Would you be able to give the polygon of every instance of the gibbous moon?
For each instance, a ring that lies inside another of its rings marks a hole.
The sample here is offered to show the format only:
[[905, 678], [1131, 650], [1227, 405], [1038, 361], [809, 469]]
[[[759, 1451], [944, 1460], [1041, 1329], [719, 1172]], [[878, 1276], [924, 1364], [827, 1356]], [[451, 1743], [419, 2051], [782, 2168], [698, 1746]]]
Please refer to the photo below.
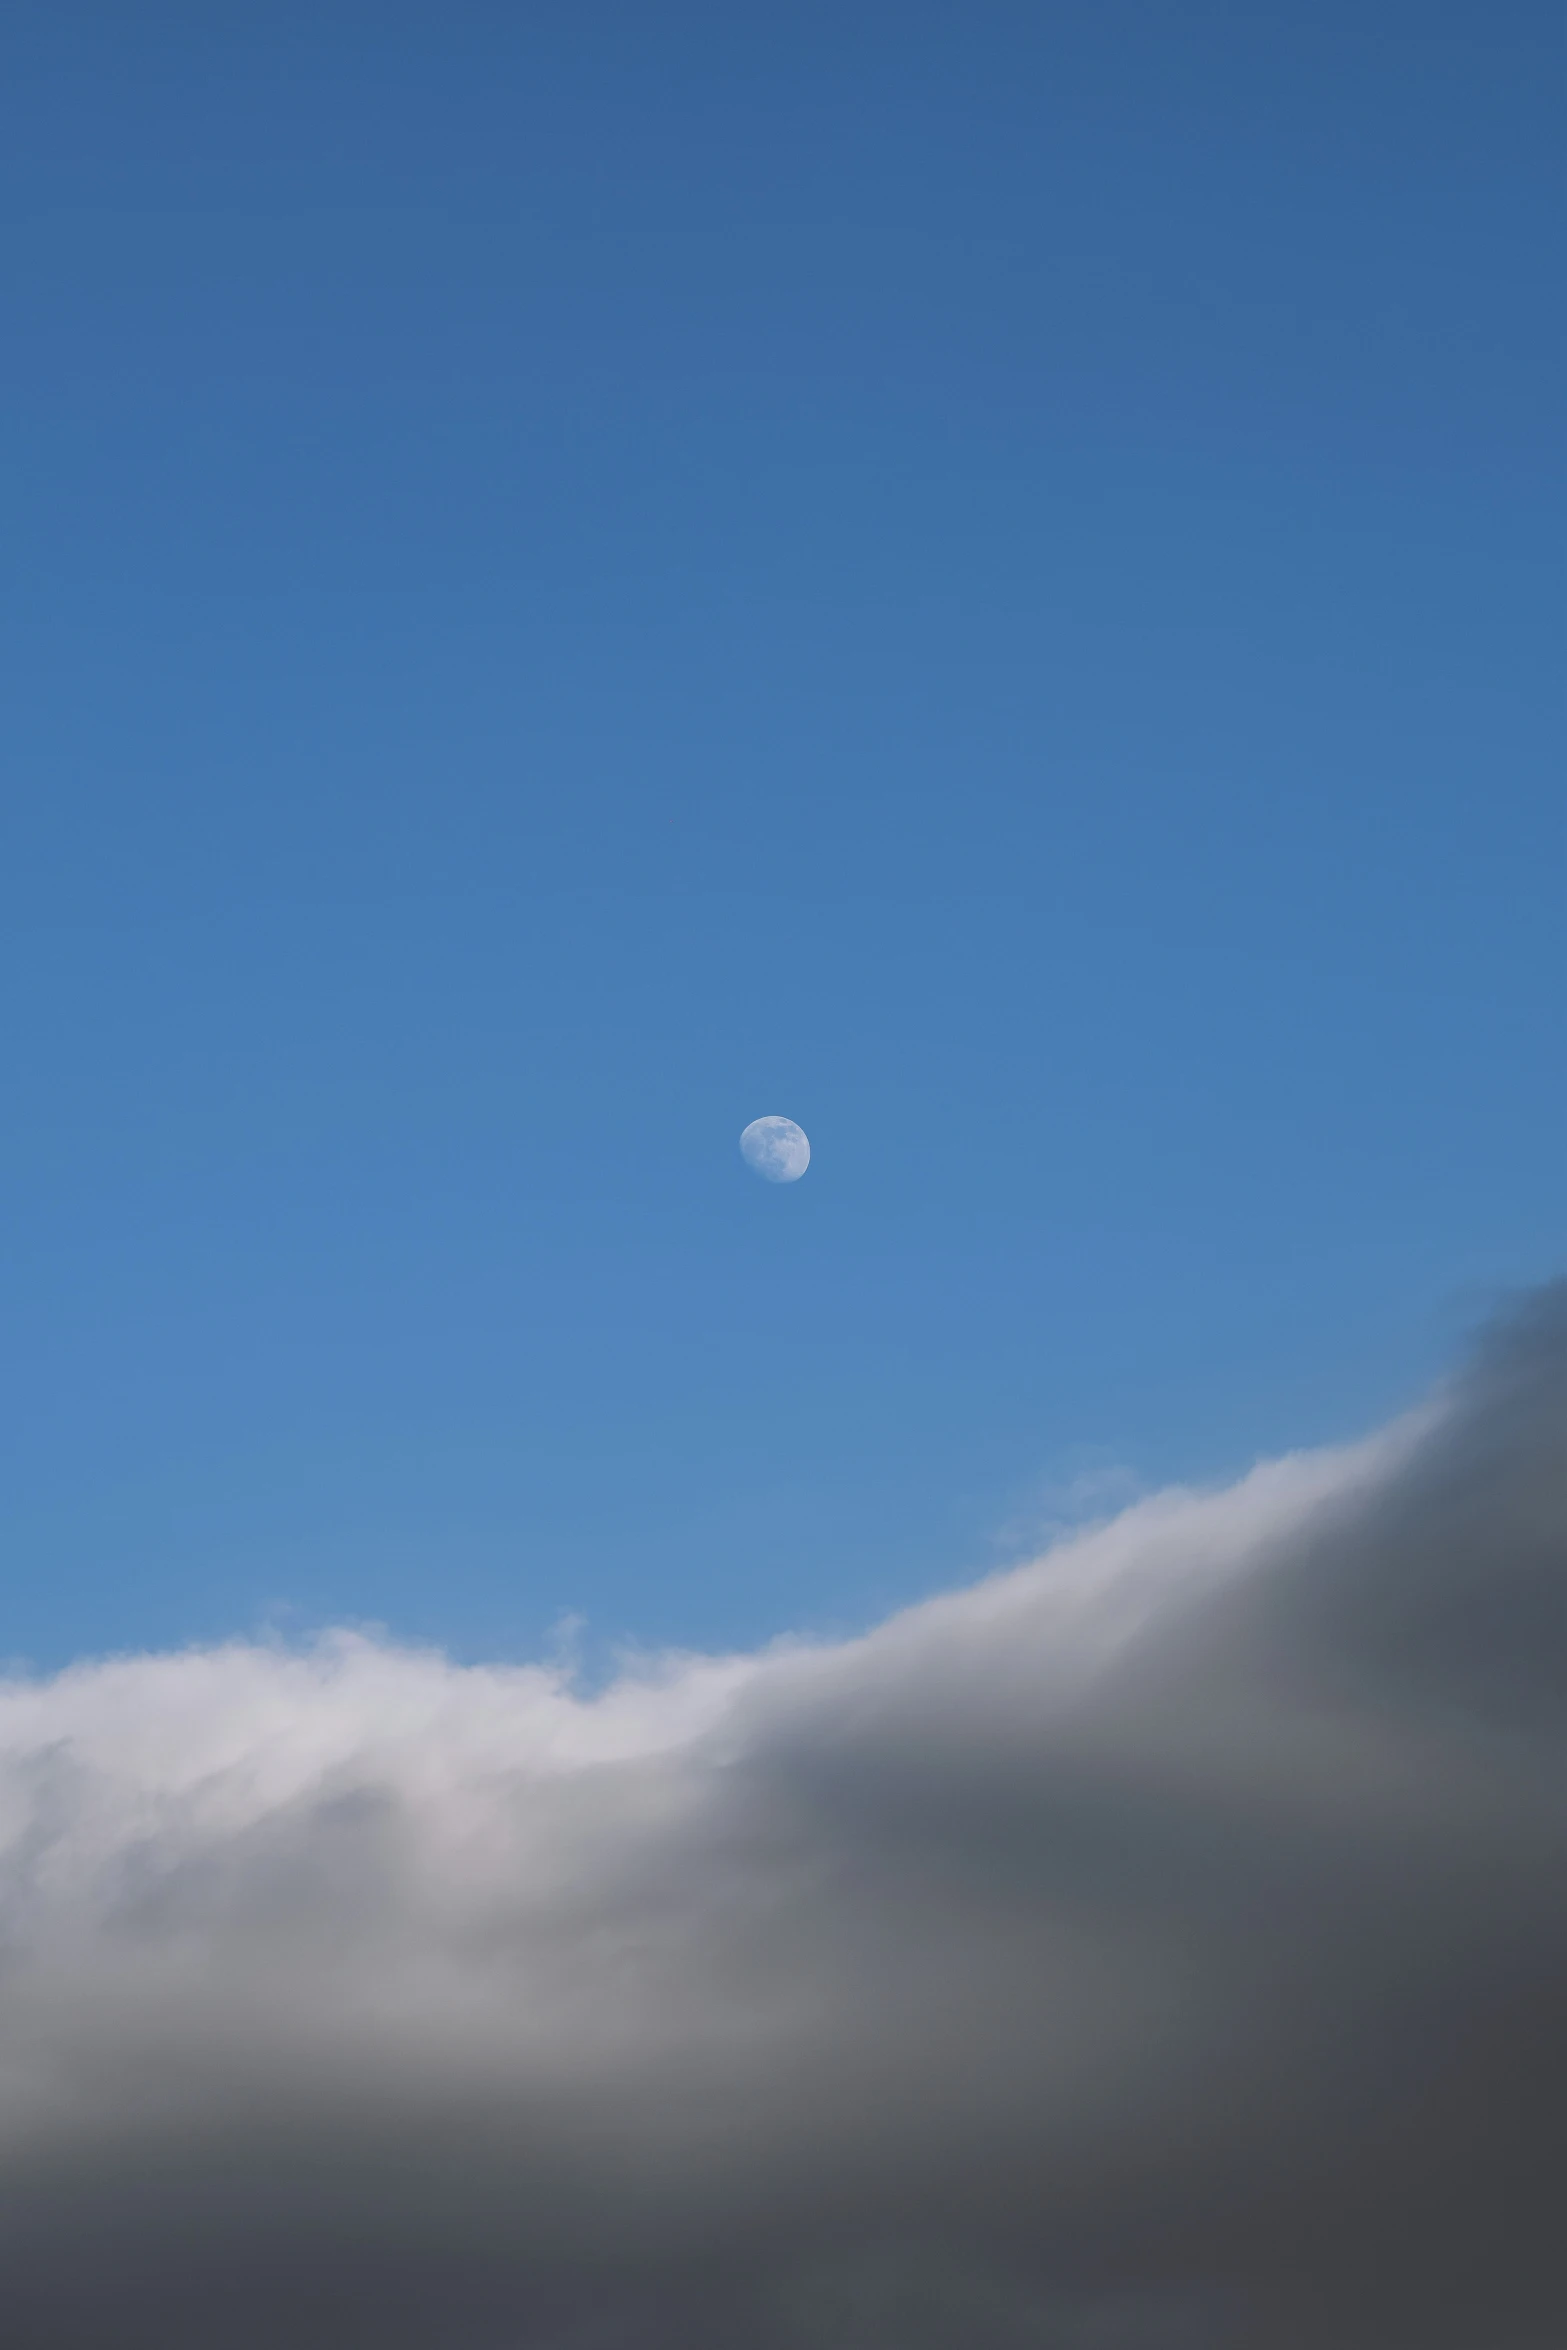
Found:
[[810, 1161], [810, 1144], [804, 1132], [794, 1121], [782, 1116], [771, 1115], [756, 1119], [745, 1128], [740, 1138], [740, 1151], [749, 1166], [760, 1176], [773, 1183], [795, 1182], [805, 1173]]

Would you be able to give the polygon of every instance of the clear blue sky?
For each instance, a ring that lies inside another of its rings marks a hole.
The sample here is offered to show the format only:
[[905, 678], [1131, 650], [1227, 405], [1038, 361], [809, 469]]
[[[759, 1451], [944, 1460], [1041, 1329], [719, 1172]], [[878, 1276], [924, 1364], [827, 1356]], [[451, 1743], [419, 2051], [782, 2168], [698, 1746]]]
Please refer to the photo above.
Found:
[[[1564, 872], [1560, 763], [1560, 19], [1531, 0], [916, 6], [12, 5], [2, 30], [4, 789], [0, 826], [0, 1647], [38, 1659], [354, 1617], [475, 1654], [531, 1649], [569, 1611], [600, 1641], [727, 1643], [855, 1621], [1019, 1549], [1082, 1464], [1206, 1478], [1274, 1449], [1348, 1432], [1413, 1398], [1490, 1295], [1562, 1263]], [[816, 1155], [795, 1188], [750, 1179], [735, 1138], [764, 1112], [797, 1117]]]

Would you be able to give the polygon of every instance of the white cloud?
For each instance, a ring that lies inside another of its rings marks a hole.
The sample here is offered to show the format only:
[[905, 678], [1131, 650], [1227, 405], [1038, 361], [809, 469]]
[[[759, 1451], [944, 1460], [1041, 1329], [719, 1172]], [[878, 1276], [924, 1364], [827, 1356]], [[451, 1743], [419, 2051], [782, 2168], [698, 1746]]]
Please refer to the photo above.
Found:
[[1056, 2344], [1451, 2344], [1522, 2350], [1551, 2322], [1539, 2166], [1566, 2055], [1564, 1314], [1547, 1299], [1437, 1409], [1354, 1449], [1275, 1462], [1218, 1495], [1156, 1494], [1028, 1566], [906, 1612], [858, 1641], [729, 1658], [669, 1658], [584, 1697], [563, 1667], [481, 1668], [341, 1634], [304, 1653], [250, 1646], [99, 1662], [0, 1692], [0, 2323], [8, 2341], [493, 2346]]

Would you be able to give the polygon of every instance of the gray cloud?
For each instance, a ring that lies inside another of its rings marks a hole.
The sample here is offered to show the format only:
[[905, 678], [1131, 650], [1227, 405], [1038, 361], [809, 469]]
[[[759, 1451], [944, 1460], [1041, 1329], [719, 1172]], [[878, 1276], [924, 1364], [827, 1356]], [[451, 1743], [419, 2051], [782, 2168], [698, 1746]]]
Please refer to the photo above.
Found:
[[1158, 1494], [1021, 1570], [908, 1612], [851, 1644], [662, 1663], [589, 1700], [547, 1670], [462, 1670], [435, 1656], [340, 1639], [302, 1656], [249, 1647], [97, 1664], [0, 1693], [0, 2336], [21, 2350], [374, 2345], [385, 2350], [1178, 2350], [1532, 2350], [1567, 2338], [1567, 2283], [1555, 2208], [1567, 2142], [1567, 1295], [1548, 1293], [1512, 1320], [1432, 1409], [1355, 1449], [1271, 1464], [1222, 1494]]

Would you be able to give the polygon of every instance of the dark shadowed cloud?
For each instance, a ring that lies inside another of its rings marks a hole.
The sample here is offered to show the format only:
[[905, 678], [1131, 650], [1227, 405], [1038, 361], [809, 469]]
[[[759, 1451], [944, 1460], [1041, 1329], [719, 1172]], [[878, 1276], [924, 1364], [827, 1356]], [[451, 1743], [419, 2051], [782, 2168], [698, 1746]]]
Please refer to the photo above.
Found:
[[348, 1637], [299, 1655], [250, 1646], [98, 1663], [0, 1694], [0, 2336], [19, 2350], [274, 2350], [928, 2350], [1543, 2350], [1567, 2337], [1567, 2277], [1556, 2211], [1567, 2151], [1567, 1293], [1518, 1312], [1429, 1410], [1355, 1448], [1268, 1464], [1225, 1492], [1158, 1494], [1019, 1570], [919, 1607], [850, 1643], [659, 1663], [589, 1698], [546, 1669], [477, 1669]]

